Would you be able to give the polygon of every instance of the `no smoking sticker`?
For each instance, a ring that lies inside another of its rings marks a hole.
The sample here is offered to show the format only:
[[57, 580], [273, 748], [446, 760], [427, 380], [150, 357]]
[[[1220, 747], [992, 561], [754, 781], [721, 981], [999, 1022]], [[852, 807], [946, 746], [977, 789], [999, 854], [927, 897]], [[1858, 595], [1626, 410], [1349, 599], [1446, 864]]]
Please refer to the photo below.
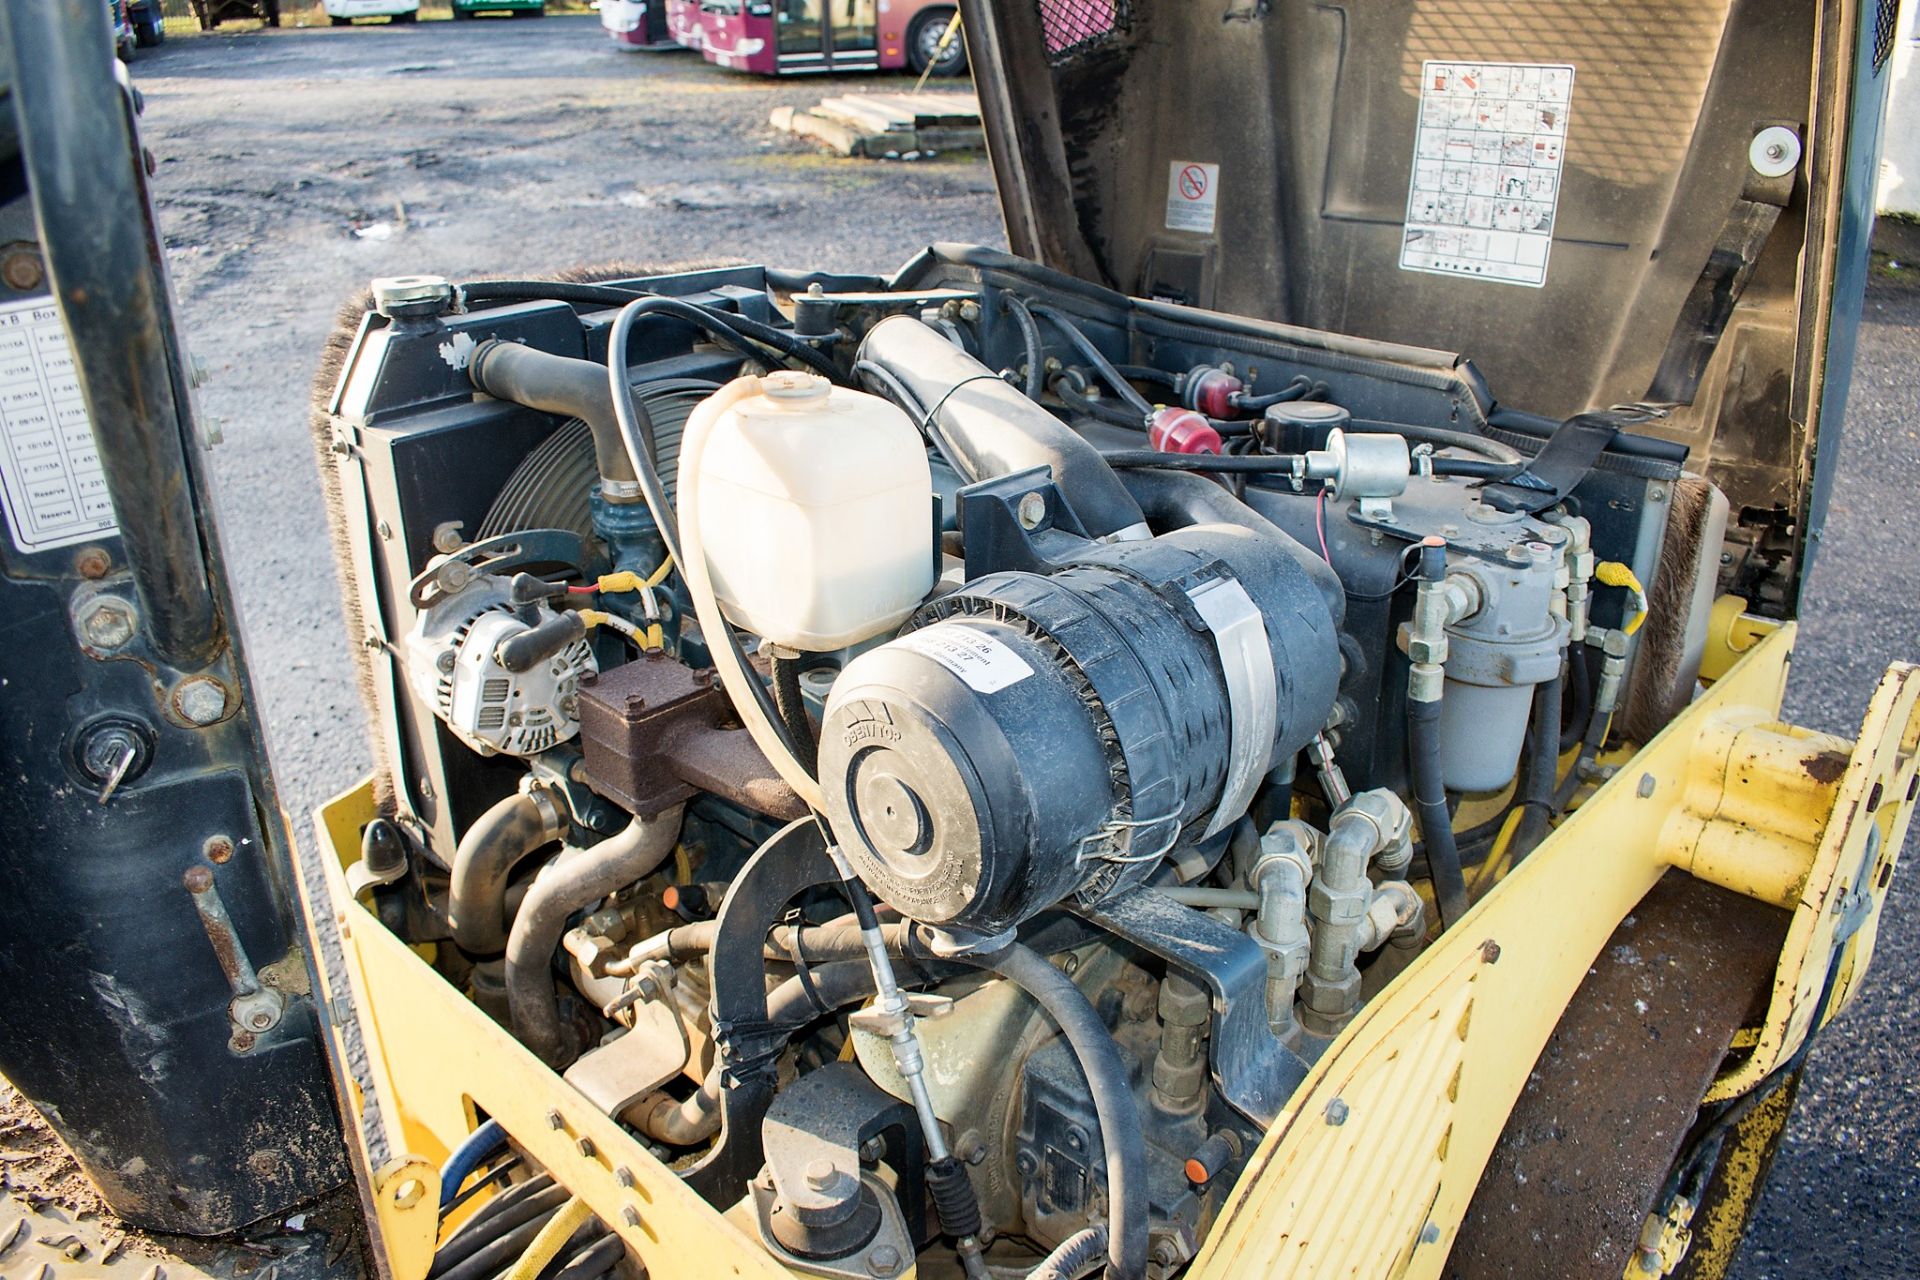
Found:
[[1177, 160], [1171, 163], [1165, 222], [1168, 229], [1209, 234], [1215, 231], [1218, 193], [1219, 165]]

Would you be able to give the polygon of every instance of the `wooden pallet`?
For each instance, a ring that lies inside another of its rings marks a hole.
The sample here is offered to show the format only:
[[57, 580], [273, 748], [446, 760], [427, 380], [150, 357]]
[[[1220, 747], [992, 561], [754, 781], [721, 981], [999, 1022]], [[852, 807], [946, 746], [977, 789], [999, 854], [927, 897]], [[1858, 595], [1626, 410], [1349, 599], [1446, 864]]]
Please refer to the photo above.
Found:
[[844, 155], [874, 158], [914, 158], [955, 150], [981, 150], [985, 146], [977, 99], [971, 92], [928, 92], [917, 94], [854, 94], [828, 98], [812, 108], [777, 107], [769, 120], [774, 128], [815, 140]]

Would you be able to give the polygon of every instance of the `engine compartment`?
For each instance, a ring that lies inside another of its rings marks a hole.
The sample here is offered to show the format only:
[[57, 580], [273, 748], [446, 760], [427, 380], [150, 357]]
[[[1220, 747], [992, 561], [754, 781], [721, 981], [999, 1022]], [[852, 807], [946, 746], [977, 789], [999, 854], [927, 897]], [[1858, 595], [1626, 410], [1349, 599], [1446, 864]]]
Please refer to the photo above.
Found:
[[[813, 1275], [989, 1273], [1173, 1275], [1193, 1256], [1262, 1130], [1352, 1016], [1539, 841], [1590, 780], [1633, 699], [1643, 722], [1693, 688], [1687, 644], [1713, 594], [1726, 508], [1677, 446], [1631, 431], [1658, 411], [1630, 405], [1557, 423], [1499, 405], [1462, 358], [1129, 299], [987, 250], [940, 246], [889, 280], [730, 269], [600, 283], [383, 280], [327, 408], [351, 594], [382, 746], [383, 818], [366, 827], [356, 887], [398, 937], [434, 947], [440, 972], [720, 1207], [745, 1202], [775, 1259]], [[1694, 576], [1695, 614], [1648, 615], [1655, 570]]]

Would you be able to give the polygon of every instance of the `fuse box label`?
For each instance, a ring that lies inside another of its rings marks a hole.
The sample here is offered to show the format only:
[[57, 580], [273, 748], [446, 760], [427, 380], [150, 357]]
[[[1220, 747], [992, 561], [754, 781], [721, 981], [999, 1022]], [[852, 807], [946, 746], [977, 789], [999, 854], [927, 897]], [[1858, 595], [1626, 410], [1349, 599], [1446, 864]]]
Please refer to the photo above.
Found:
[[24, 553], [40, 552], [116, 534], [118, 528], [99, 460], [93, 429], [79, 390], [72, 349], [50, 296], [0, 305], [0, 500], [14, 545]]

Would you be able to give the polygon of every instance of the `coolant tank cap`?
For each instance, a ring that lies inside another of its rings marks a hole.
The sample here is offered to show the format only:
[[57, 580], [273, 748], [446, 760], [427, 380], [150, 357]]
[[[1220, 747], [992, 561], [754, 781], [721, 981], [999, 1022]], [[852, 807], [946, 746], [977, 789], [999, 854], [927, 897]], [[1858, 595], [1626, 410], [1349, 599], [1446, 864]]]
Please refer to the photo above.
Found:
[[808, 404], [823, 400], [830, 394], [831, 384], [824, 378], [814, 374], [795, 370], [781, 370], [764, 375], [760, 380], [760, 389], [764, 396], [783, 405]]

